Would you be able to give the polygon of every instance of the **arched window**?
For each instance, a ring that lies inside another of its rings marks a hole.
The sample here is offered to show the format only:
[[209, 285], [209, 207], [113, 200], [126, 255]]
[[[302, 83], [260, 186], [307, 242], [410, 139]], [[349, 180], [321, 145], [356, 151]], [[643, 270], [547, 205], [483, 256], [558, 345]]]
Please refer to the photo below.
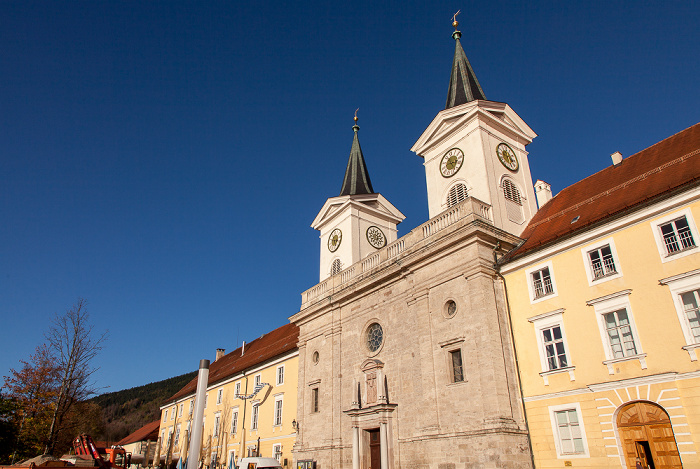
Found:
[[331, 275], [335, 275], [339, 273], [342, 269], [342, 264], [340, 260], [341, 259], [336, 259], [332, 262], [331, 269]]
[[522, 205], [521, 197], [518, 189], [512, 181], [508, 179], [504, 179], [502, 184], [504, 195], [506, 199], [518, 204]]
[[458, 183], [451, 188], [450, 189], [447, 196], [447, 207], [450, 208], [454, 206], [467, 199], [467, 189], [466, 185], [462, 183]]

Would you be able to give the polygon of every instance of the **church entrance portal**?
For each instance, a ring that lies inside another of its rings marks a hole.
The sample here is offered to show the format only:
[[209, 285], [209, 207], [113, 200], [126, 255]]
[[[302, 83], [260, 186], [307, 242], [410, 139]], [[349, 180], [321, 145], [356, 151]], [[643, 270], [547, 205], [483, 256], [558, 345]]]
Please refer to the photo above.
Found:
[[377, 427], [377, 429], [367, 430], [369, 438], [370, 465], [369, 469], [381, 469], [381, 448], [380, 431]]
[[669, 416], [660, 406], [647, 402], [634, 402], [625, 405], [619, 410], [617, 418], [617, 425], [627, 468], [635, 469], [638, 459], [644, 469], [673, 469], [682, 468], [682, 465]]

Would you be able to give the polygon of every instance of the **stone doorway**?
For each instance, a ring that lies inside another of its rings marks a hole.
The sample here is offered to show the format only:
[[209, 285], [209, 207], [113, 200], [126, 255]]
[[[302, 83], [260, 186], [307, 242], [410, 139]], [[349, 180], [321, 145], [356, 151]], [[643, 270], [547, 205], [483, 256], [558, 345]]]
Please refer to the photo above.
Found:
[[381, 466], [381, 450], [380, 429], [376, 428], [377, 429], [365, 430], [368, 434], [369, 444], [369, 457], [370, 464], [369, 469], [384, 469]]
[[617, 426], [625, 458], [626, 468], [635, 469], [638, 458], [644, 469], [673, 469], [682, 468], [682, 465], [669, 416], [660, 406], [649, 402], [639, 401], [627, 404], [620, 408], [617, 417]]

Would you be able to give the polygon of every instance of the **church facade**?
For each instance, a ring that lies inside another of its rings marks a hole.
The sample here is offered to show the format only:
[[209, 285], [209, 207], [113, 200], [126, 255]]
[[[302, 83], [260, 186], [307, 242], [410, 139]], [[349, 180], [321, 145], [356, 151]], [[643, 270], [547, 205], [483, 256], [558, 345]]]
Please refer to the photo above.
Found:
[[311, 226], [320, 231], [320, 283], [303, 293], [300, 311], [289, 319], [299, 327], [299, 377], [297, 403], [297, 436], [294, 448], [296, 462], [315, 461], [317, 468], [388, 469], [403, 467], [444, 468], [467, 467], [532, 468], [532, 456], [526, 429], [503, 282], [495, 268], [495, 256], [514, 248], [536, 207], [525, 147], [536, 135], [507, 104], [487, 100], [461, 46], [459, 30], [454, 32], [456, 45], [446, 108], [436, 116], [411, 149], [424, 159], [430, 220], [398, 239], [396, 227], [405, 217], [387, 200], [373, 189], [359, 142], [359, 126], [355, 125], [350, 157], [340, 195], [328, 199]]

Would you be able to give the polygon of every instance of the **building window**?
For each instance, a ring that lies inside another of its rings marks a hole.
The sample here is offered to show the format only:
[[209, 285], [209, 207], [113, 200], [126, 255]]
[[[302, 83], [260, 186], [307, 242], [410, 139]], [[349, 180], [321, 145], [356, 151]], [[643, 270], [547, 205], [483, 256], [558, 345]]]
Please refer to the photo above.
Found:
[[468, 198], [467, 189], [466, 185], [462, 183], [458, 183], [453, 186], [449, 189], [446, 201], [447, 207], [450, 208], [460, 203]]
[[700, 347], [700, 268], [692, 271], [686, 272], [667, 278], [659, 280], [660, 284], [669, 286], [670, 292], [686, 344], [683, 348], [689, 353], [691, 361], [697, 361], [696, 349]]
[[216, 468], [217, 466], [217, 460], [218, 456], [216, 451], [212, 451], [211, 456], [211, 463], [210, 467], [212, 468]]
[[694, 343], [700, 343], [700, 319], [699, 314], [700, 294], [700, 290], [695, 290], [683, 293], [680, 295], [685, 315], [688, 321], [688, 325], [693, 338]]
[[504, 197], [508, 200], [520, 205], [522, 205], [522, 202], [519, 190], [513, 182], [509, 179], [505, 178], [503, 181], [502, 186], [504, 194]]
[[218, 437], [220, 424], [220, 414], [217, 413], [214, 418], [214, 422], [213, 435], [214, 437]]
[[273, 447], [273, 457], [279, 462], [281, 462], [282, 458], [282, 445], [280, 444], [274, 444]]
[[595, 299], [586, 301], [589, 306], [594, 306], [597, 317], [606, 358], [603, 364], [607, 365], [610, 375], [615, 373], [613, 364], [623, 360], [635, 359], [639, 360], [642, 369], [647, 369], [646, 356], [643, 352], [636, 329], [633, 315], [628, 298], [632, 290], [627, 289]]
[[534, 294], [534, 299], [539, 299], [554, 293], [554, 290], [552, 280], [550, 273], [549, 266], [531, 273], [531, 283]]
[[314, 413], [319, 412], [319, 387], [315, 387], [311, 389], [311, 412]]
[[588, 253], [593, 279], [596, 280], [617, 273], [615, 262], [610, 245], [606, 245]]
[[184, 403], [181, 403], [179, 409], [179, 415], [182, 416], [184, 411]]
[[284, 365], [282, 365], [277, 367], [277, 374], [276, 385], [280, 385], [284, 384]]
[[177, 406], [173, 406], [171, 413], [171, 415], [170, 420], [174, 420], [176, 416], [176, 414]]
[[377, 352], [381, 348], [383, 341], [383, 330], [380, 324], [376, 323], [372, 323], [367, 329], [366, 334], [366, 345], [370, 352]]
[[659, 226], [663, 239], [666, 252], [667, 255], [671, 255], [681, 251], [695, 247], [695, 242], [686, 217], [683, 216], [679, 218], [663, 224]]
[[181, 427], [179, 423], [176, 427], [174, 441], [174, 445], [178, 445], [179, 441]]
[[577, 409], [567, 409], [565, 410], [555, 411], [554, 414], [556, 425], [558, 442], [561, 455], [584, 454], [585, 450], [584, 441], [579, 420]]
[[452, 382], [456, 383], [464, 381], [464, 374], [462, 358], [461, 349], [457, 349], [449, 352], [450, 363], [451, 365], [451, 374]]
[[281, 396], [277, 398], [276, 398], [275, 402], [274, 419], [274, 426], [278, 426], [282, 425], [282, 417], [283, 401]]
[[568, 362], [561, 327], [559, 325], [541, 330], [544, 350], [547, 362], [548, 370], [553, 370], [568, 367]]
[[626, 309], [621, 309], [603, 315], [608, 339], [612, 354], [614, 358], [622, 358], [637, 355], [637, 349]]
[[194, 399], [191, 399], [189, 402], [189, 415], [192, 415], [194, 406]]
[[164, 412], [164, 416], [163, 421], [166, 422], [167, 420], [168, 415], [168, 411], [167, 408]]
[[256, 390], [260, 386], [261, 380], [261, 376], [260, 374], [256, 374], [254, 378], [254, 387]]
[[251, 430], [257, 430], [258, 426], [259, 407], [259, 403], [254, 403], [252, 407], [251, 424]]
[[208, 408], [207, 407], [208, 398], [208, 394], [209, 393], [205, 394], [204, 403], [204, 409]]
[[331, 267], [331, 275], [335, 275], [341, 272], [342, 268], [342, 264], [340, 260], [341, 259], [336, 259], [332, 262]]
[[231, 422], [231, 434], [235, 434], [237, 433], [238, 419], [238, 409], [236, 409], [232, 411]]
[[241, 384], [239, 381], [235, 386], [235, 396], [237, 399], [240, 395], [241, 388]]
[[223, 388], [221, 389], [219, 389], [217, 393], [217, 405], [220, 405], [222, 402], [223, 392]]
[[568, 348], [563, 323], [563, 315], [564, 309], [558, 309], [535, 316], [527, 319], [535, 326], [536, 339], [539, 351], [542, 371], [540, 375], [543, 379], [545, 385], [549, 385], [549, 380], [548, 376], [554, 374], [562, 372], [568, 372], [572, 382], [575, 379], [574, 370], [567, 352]]

